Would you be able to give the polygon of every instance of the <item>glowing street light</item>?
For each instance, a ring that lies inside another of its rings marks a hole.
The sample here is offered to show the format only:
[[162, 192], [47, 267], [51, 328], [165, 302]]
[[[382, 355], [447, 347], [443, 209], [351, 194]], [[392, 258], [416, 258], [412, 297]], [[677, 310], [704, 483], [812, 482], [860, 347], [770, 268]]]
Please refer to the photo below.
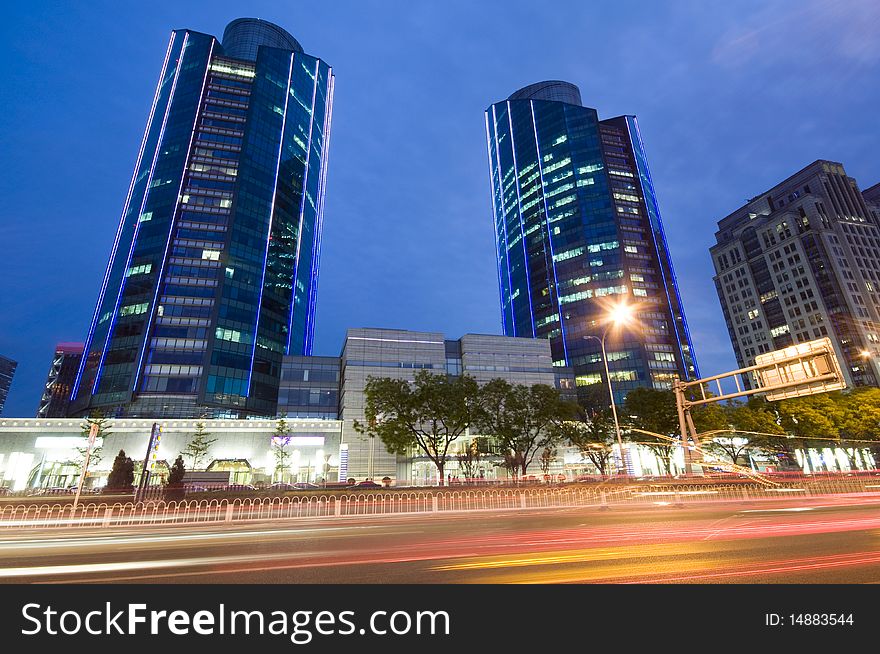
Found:
[[594, 339], [600, 342], [602, 354], [614, 422], [616, 438], [620, 449], [621, 467], [625, 475], [626, 471], [624, 456], [624, 451], [620, 427], [613, 392], [606, 351], [605, 343], [608, 332], [614, 327], [627, 325], [633, 322], [633, 307], [622, 301], [610, 308], [607, 314], [607, 325], [601, 338], [593, 335], [583, 336], [585, 340]]

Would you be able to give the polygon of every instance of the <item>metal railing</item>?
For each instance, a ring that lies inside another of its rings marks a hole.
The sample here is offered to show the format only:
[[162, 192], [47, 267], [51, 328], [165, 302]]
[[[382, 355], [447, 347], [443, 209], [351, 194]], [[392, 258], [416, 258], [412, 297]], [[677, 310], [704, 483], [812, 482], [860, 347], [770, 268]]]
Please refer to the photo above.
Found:
[[880, 481], [867, 478], [831, 478], [804, 482], [791, 482], [769, 486], [758, 484], [664, 484], [536, 487], [514, 488], [464, 488], [456, 490], [423, 490], [293, 496], [178, 501], [148, 500], [144, 502], [84, 502], [74, 509], [70, 503], [32, 503], [0, 506], [0, 528], [32, 528], [113, 527], [237, 522], [282, 519], [415, 514], [555, 508], [634, 506], [680, 506], [724, 502], [746, 502], [801, 498], [819, 495], [860, 494], [880, 495]]

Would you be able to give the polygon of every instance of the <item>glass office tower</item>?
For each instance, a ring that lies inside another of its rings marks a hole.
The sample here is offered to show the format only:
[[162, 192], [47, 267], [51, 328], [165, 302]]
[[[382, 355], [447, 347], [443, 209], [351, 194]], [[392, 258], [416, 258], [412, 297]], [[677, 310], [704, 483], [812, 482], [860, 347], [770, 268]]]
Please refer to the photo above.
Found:
[[530, 85], [488, 108], [485, 113], [503, 327], [504, 335], [550, 339], [554, 365], [573, 367], [579, 396], [585, 402], [596, 402], [592, 389], [602, 389], [606, 382], [599, 341], [584, 336], [603, 336], [608, 308], [622, 302], [633, 306], [638, 322], [630, 328], [609, 332], [607, 343], [609, 370], [617, 402], [637, 386], [669, 389], [676, 378], [694, 378], [697, 368], [636, 117], [624, 116], [600, 121], [596, 110], [582, 106], [579, 89], [568, 82], [550, 81]]
[[334, 77], [331, 68], [319, 58], [305, 54], [297, 41], [280, 27], [258, 19], [239, 19], [227, 25], [221, 44], [214, 36], [183, 29], [172, 32], [112, 251], [71, 398], [74, 416], [100, 409], [112, 415], [182, 417], [204, 414], [229, 417], [275, 415], [282, 355], [311, 353]]
[[11, 386], [13, 376], [18, 365], [16, 361], [0, 355], [0, 415], [2, 415], [7, 397]]

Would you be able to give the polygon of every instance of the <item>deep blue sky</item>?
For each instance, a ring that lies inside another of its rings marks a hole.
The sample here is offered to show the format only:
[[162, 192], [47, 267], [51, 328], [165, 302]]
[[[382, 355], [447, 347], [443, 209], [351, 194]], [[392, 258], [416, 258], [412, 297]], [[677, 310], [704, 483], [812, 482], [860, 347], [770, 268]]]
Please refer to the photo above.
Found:
[[337, 76], [316, 329], [316, 354], [338, 354], [346, 327], [368, 326], [439, 330], [454, 338], [468, 332], [501, 332], [482, 110], [524, 85], [544, 79], [565, 79], [579, 84], [585, 105], [597, 108], [602, 118], [628, 113], [638, 115], [702, 373], [720, 372], [735, 365], [713, 284], [709, 251], [717, 220], [818, 157], [841, 161], [864, 189], [880, 180], [880, 34], [880, 4], [875, 0], [807, 0], [772, 3], [765, 0], [640, 2], [473, 2], [468, 1], [212, 2], [19, 2], [7, 6], [0, 30], [0, 95], [0, 353], [20, 361], [5, 416], [34, 416], [55, 342], [84, 341], [171, 29], [186, 27], [220, 36], [227, 21], [242, 15], [260, 17], [284, 26], [313, 54], [331, 63]]

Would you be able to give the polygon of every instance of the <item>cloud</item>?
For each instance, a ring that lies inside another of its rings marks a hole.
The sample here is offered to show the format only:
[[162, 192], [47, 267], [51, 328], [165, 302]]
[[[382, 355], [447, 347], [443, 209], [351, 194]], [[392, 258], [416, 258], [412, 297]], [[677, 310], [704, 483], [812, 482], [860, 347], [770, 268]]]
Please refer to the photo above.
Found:
[[790, 11], [790, 5], [769, 5], [756, 12], [725, 32], [715, 44], [711, 54], [711, 61], [722, 68], [735, 69], [762, 62], [784, 62], [788, 60], [821, 57], [837, 57], [855, 65], [870, 65], [880, 61], [880, 41], [877, 37], [877, 27], [880, 22], [880, 4], [875, 0], [852, 0], [846, 3], [835, 0], [809, 0], [800, 10]]

